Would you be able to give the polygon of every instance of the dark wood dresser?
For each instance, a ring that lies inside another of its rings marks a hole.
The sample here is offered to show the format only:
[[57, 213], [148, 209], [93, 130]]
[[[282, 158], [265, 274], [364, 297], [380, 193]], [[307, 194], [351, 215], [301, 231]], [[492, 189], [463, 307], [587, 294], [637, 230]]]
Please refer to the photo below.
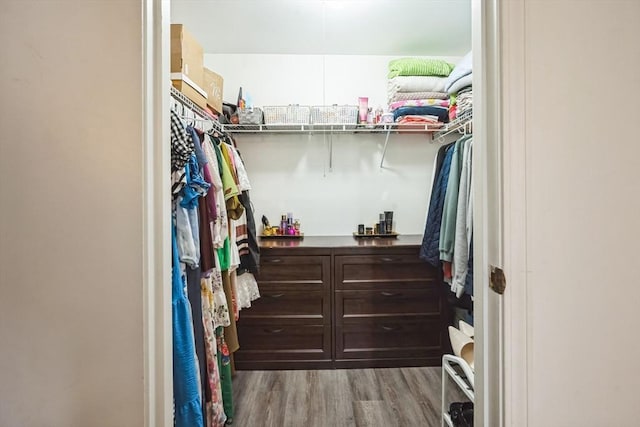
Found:
[[367, 367], [427, 366], [440, 364], [441, 356], [446, 350], [446, 315], [437, 272], [417, 257], [422, 236], [401, 236], [397, 239], [358, 240], [349, 237], [305, 237], [303, 241], [261, 240], [261, 273], [257, 276], [261, 297], [252, 303], [252, 308], [241, 310], [238, 325], [240, 349], [234, 356], [237, 369], [299, 369]]

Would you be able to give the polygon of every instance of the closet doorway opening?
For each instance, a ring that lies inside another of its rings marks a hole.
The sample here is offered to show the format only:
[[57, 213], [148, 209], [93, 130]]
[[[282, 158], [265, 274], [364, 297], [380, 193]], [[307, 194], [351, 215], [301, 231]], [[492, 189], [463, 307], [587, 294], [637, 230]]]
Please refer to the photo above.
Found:
[[[502, 309], [500, 297], [488, 290], [489, 264], [501, 266], [500, 168], [499, 115], [500, 110], [497, 3], [463, 0], [450, 2], [410, 0], [404, 1], [230, 1], [148, 0], [146, 31], [149, 90], [147, 134], [169, 143], [171, 96], [167, 90], [173, 77], [168, 64], [172, 60], [170, 23], [183, 24], [203, 45], [203, 64], [223, 76], [221, 101], [237, 104], [238, 99], [264, 107], [263, 116], [271, 112], [265, 107], [356, 105], [360, 94], [369, 97], [374, 115], [377, 104], [388, 106], [388, 61], [404, 57], [434, 57], [456, 64], [473, 49], [473, 169], [474, 225], [475, 417], [477, 425], [498, 426], [503, 424]], [[237, 143], [247, 163], [256, 166], [265, 185], [252, 183], [257, 221], [265, 211], [275, 223], [275, 213], [293, 208], [304, 213], [303, 228], [307, 236], [350, 235], [365, 218], [367, 209], [382, 210], [381, 199], [396, 212], [400, 234], [423, 234], [431, 190], [429, 182], [439, 144], [411, 134], [402, 142], [399, 133], [371, 131], [363, 135], [344, 126], [315, 134], [319, 129], [301, 127], [298, 133], [247, 134], [250, 141]], [[171, 314], [167, 301], [171, 301], [170, 276], [170, 205], [168, 191], [157, 187], [155, 202], [148, 207], [156, 219], [148, 245], [155, 247], [156, 273], [166, 285], [160, 294], [148, 295], [147, 346], [149, 356], [147, 418], [159, 425], [172, 423], [172, 385]], [[170, 183], [167, 152], [153, 157], [156, 181]], [[410, 190], [398, 195], [380, 187], [384, 181], [394, 180]], [[450, 33], [452, 19], [458, 15], [464, 23], [459, 35]], [[417, 10], [430, 9], [420, 17], [431, 25], [412, 26]], [[430, 28], [421, 45], [415, 45], [417, 28]], [[419, 160], [429, 173], [414, 173], [402, 165], [417, 166]], [[329, 316], [335, 319], [336, 295], [329, 295]], [[314, 199], [328, 193], [326, 202], [314, 206]], [[335, 273], [331, 272], [329, 291], [335, 292]], [[357, 196], [339, 193], [340, 187], [346, 187]], [[332, 254], [327, 269], [332, 269], [337, 255]], [[290, 182], [278, 176], [281, 170], [287, 172]], [[336, 325], [331, 324], [329, 334], [335, 338]], [[335, 356], [335, 342], [328, 346]], [[308, 189], [298, 187], [302, 181]]]

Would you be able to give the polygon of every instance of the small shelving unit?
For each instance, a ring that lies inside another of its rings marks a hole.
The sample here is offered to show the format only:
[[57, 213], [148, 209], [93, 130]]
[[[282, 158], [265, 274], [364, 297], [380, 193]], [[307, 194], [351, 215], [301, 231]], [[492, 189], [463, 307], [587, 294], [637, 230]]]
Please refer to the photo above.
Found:
[[474, 384], [474, 374], [472, 370], [465, 360], [459, 357], [452, 355], [443, 355], [442, 362], [442, 420], [441, 427], [445, 426], [454, 427], [450, 416], [447, 407], [446, 397], [447, 393], [448, 378], [451, 379], [472, 403], [475, 401]]

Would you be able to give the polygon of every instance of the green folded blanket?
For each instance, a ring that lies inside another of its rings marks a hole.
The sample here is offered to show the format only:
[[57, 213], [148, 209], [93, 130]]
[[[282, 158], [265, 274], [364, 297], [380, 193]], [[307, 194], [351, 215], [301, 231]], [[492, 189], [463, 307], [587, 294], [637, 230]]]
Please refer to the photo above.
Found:
[[411, 58], [401, 58], [390, 61], [388, 66], [389, 70], [388, 78], [393, 78], [397, 76], [437, 76], [446, 77], [450, 74], [454, 67], [454, 65], [443, 60], [433, 59]]

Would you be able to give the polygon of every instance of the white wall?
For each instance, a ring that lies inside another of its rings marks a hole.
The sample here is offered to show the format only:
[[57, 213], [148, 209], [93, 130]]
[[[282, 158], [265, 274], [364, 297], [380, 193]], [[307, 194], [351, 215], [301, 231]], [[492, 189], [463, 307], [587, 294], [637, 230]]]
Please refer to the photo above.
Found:
[[[344, 235], [353, 232], [359, 223], [373, 224], [383, 210], [394, 210], [397, 231], [403, 234], [422, 234], [424, 230], [433, 162], [438, 145], [431, 142], [431, 137], [423, 135], [392, 135], [383, 168], [379, 168], [384, 142], [384, 134], [333, 135], [333, 168], [329, 170], [329, 136], [321, 135], [238, 135], [236, 139], [246, 162], [253, 187], [251, 195], [258, 216], [265, 215], [275, 224], [281, 214], [291, 212], [300, 219], [306, 235]], [[315, 55], [221, 55], [206, 54], [204, 63], [224, 77], [224, 101], [235, 103], [240, 85], [244, 95], [249, 92], [255, 106], [296, 104], [305, 105], [357, 104], [358, 96], [369, 96], [369, 106], [386, 108], [387, 63], [395, 57], [377, 56]], [[445, 58], [454, 63], [460, 58]]]
[[0, 37], [3, 41], [0, 72], [0, 128], [2, 132], [0, 156], [0, 426], [139, 427], [144, 423], [142, 260], [142, 86], [141, 1], [17, 0], [0, 2]]
[[[638, 254], [640, 206], [640, 150], [632, 123], [640, 114], [640, 105], [632, 100], [639, 98], [640, 36], [640, 1], [533, 1], [525, 0], [525, 7], [526, 125], [526, 155], [527, 233], [526, 260], [528, 328], [527, 338], [528, 422], [529, 427], [590, 427], [636, 425], [640, 416], [640, 376], [637, 371], [640, 349], [637, 330], [640, 293], [638, 270]], [[620, 98], [620, 104], [607, 106], [595, 101], [604, 91]], [[507, 286], [521, 286], [518, 280]]]

